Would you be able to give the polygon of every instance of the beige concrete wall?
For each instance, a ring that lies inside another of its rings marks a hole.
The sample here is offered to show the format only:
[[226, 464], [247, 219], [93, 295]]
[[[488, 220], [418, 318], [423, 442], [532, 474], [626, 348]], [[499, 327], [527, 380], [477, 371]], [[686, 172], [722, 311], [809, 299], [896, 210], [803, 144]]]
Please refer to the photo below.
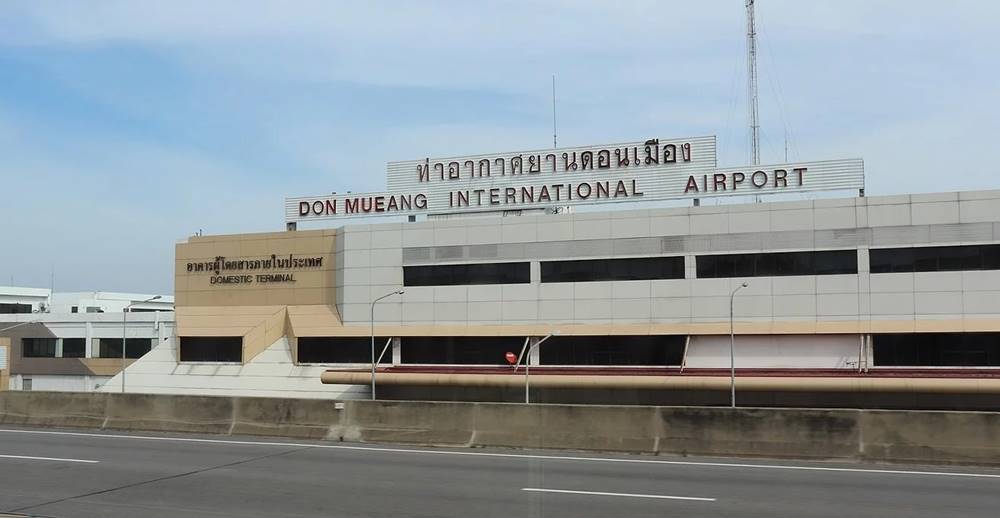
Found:
[[[220, 236], [195, 236], [176, 246], [175, 269], [175, 293], [178, 336], [243, 336], [243, 363], [249, 361], [285, 335], [290, 334], [288, 306], [303, 306], [321, 314], [336, 313], [335, 264], [336, 230], [318, 230], [314, 231], [266, 233]], [[215, 262], [219, 256], [228, 261], [271, 259], [271, 255], [282, 258], [320, 258], [323, 264], [318, 267], [292, 268], [261, 268], [237, 270], [197, 271], [197, 263]], [[219, 275], [249, 275], [254, 279], [250, 284], [212, 283], [212, 278]], [[292, 274], [295, 282], [262, 283], [258, 281], [257, 274]]]
[[244, 336], [242, 357], [244, 363], [250, 361], [281, 338], [286, 335], [287, 309], [282, 307], [280, 310], [269, 316], [251, 330]]
[[[197, 306], [219, 307], [224, 306], [269, 306], [327, 304], [335, 304], [334, 254], [336, 230], [303, 231], [216, 236], [192, 236], [187, 242], [176, 244], [175, 261], [175, 299], [177, 308]], [[286, 273], [294, 275], [295, 282], [260, 283], [255, 280], [248, 284], [214, 284], [210, 282], [215, 272], [199, 271], [189, 265], [214, 261], [218, 257], [224, 257], [226, 261], [270, 259], [272, 255], [282, 258], [322, 258], [322, 267], [281, 269], [277, 268], [264, 269], [222, 270], [218, 275], [248, 275]]]
[[628, 406], [358, 401], [333, 402], [312, 400], [102, 393], [10, 392], [0, 395], [0, 424], [227, 434], [250, 434], [361, 442], [478, 447], [541, 448], [657, 454], [832, 459], [871, 462], [913, 462], [1000, 465], [1000, 412], [932, 412], [912, 411]]

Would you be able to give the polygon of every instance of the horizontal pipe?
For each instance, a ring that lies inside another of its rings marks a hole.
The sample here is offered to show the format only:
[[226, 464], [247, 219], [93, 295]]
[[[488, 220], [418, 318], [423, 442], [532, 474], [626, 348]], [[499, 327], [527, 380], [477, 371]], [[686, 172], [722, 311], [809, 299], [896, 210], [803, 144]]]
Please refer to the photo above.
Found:
[[[1000, 378], [952, 378], [792, 377], [749, 376], [736, 378], [736, 390], [749, 391], [825, 392], [862, 392], [984, 394], [1000, 394]], [[728, 390], [730, 381], [726, 376], [634, 376], [612, 375], [585, 376], [540, 374], [531, 376], [531, 386], [542, 388], [593, 389]], [[517, 388], [525, 386], [524, 375], [502, 374], [418, 373], [390, 373], [378, 373], [378, 384], [387, 385], [451, 386]], [[329, 370], [322, 373], [321, 380], [324, 384], [368, 385], [371, 381], [371, 374], [366, 372]]]

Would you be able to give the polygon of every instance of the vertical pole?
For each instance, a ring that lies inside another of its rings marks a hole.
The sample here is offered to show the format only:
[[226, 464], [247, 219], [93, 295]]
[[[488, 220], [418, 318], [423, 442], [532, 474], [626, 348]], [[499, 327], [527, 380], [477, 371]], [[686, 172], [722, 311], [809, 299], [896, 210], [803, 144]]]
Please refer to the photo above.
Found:
[[731, 339], [730, 348], [731, 364], [730, 397], [730, 404], [731, 408], [735, 408], [735, 366], [734, 343], [735, 339], [734, 336], [734, 298], [736, 291], [735, 289], [731, 294], [730, 305], [730, 329]]
[[530, 346], [525, 359], [525, 403], [530, 405], [529, 388], [529, 380], [530, 358], [530, 353], [531, 349]]
[[557, 148], [556, 125], [556, 98], [555, 81], [555, 77], [553, 74], [552, 79], [552, 103], [553, 125], [553, 148]]
[[121, 392], [124, 393], [125, 391], [126, 357], [126, 325], [127, 313], [130, 306], [126, 306], [123, 310], [123, 339], [121, 379], [122, 383]]
[[375, 378], [376, 374], [375, 366], [376, 362], [375, 351], [374, 324], [374, 311], [376, 300], [374, 300], [371, 304], [370, 322], [371, 338], [371, 400], [376, 400], [376, 382]]
[[730, 302], [730, 361], [731, 365], [730, 372], [730, 404], [731, 408], [735, 408], [735, 359], [734, 346], [735, 342], [734, 321], [734, 301], [735, 295], [739, 290], [748, 286], [748, 282], [744, 281], [741, 285], [737, 286], [731, 293]]

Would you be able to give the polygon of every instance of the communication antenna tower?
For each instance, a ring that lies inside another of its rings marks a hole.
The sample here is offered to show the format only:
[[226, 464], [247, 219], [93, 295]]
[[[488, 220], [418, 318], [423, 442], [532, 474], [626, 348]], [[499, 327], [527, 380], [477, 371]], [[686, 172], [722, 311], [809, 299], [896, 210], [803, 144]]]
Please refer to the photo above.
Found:
[[759, 153], [759, 134], [758, 105], [757, 66], [756, 32], [755, 25], [754, 0], [746, 0], [747, 24], [747, 85], [748, 115], [750, 134], [751, 165], [759, 165], [760, 158]]
[[[751, 158], [751, 165], [756, 166], [760, 163], [759, 147], [758, 93], [757, 80], [757, 58], [754, 0], [746, 0], [745, 4], [747, 17], [747, 87], [748, 115]], [[760, 196], [755, 194], [755, 202], [760, 202]]]

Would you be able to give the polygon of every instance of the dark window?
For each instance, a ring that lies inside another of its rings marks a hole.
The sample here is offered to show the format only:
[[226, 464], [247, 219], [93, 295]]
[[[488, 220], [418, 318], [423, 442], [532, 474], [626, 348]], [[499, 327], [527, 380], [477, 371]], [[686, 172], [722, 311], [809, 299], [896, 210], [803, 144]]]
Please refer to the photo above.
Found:
[[189, 362], [242, 362], [242, 337], [180, 337], [180, 361]]
[[77, 307], [79, 306], [71, 306], [71, 313], [78, 313], [79, 308]]
[[[371, 337], [298, 337], [297, 363], [371, 363]], [[377, 359], [385, 347], [389, 337], [375, 337], [375, 355]], [[392, 363], [392, 345], [390, 344], [381, 359], [380, 365]]]
[[542, 365], [589, 365], [612, 366], [626, 365], [639, 366], [675, 366], [681, 364], [686, 337], [679, 335], [624, 335], [620, 336], [553, 336], [539, 346], [540, 361]]
[[[152, 344], [152, 339], [146, 338], [129, 338], [126, 342], [126, 358], [135, 359], [139, 358], [151, 350]], [[122, 358], [122, 338], [99, 338], [99, 357], [104, 358]]]
[[24, 314], [32, 312], [32, 307], [30, 304], [8, 303], [0, 303], [0, 314]]
[[684, 257], [648, 257], [641, 258], [607, 259], [559, 261], [541, 261], [541, 282], [569, 282], [635, 280], [668, 279], [684, 279]]
[[959, 246], [869, 249], [870, 273], [951, 271], [1000, 270], [1000, 245], [971, 245]]
[[479, 284], [514, 284], [530, 282], [530, 262], [516, 262], [514, 263], [493, 263], [417, 266], [410, 266], [404, 267], [404, 286], [412, 286], [474, 285]]
[[773, 276], [857, 274], [857, 250], [836, 250], [830, 251], [789, 252], [710, 255], [696, 257], [697, 278], [716, 278]]
[[66, 358], [81, 358], [85, 357], [85, 346], [86, 338], [64, 338], [63, 341], [62, 356]]
[[1000, 333], [916, 333], [912, 334], [893, 334], [873, 335], [874, 361], [875, 366], [897, 366], [901, 367], [926, 366], [956, 367], [961, 366], [1000, 366]]
[[89, 306], [87, 307], [86, 308], [86, 313], [104, 313], [104, 310], [100, 307], [95, 307]]
[[524, 343], [524, 337], [402, 337], [401, 342], [401, 363], [418, 364], [496, 365], [508, 365], [505, 356], [506, 352], [519, 353]]
[[56, 338], [22, 338], [22, 356], [26, 358], [33, 358], [56, 357]]

